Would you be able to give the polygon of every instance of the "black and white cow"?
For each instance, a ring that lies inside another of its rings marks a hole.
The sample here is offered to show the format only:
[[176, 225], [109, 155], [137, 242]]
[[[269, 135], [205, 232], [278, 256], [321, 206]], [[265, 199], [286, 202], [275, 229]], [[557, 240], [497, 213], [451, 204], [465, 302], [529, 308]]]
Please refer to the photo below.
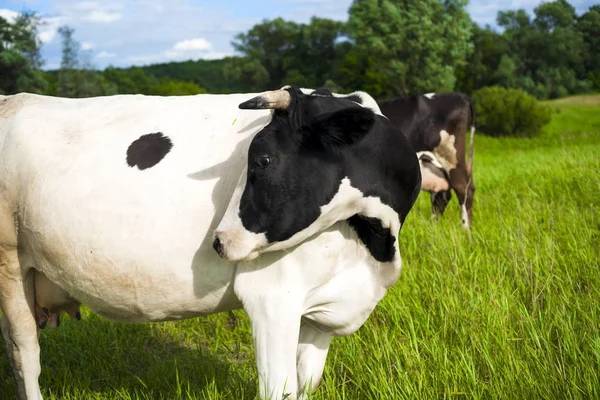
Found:
[[[434, 216], [442, 215], [451, 197], [450, 187], [456, 192], [461, 209], [463, 226], [470, 232], [475, 187], [472, 173], [476, 111], [472, 100], [468, 95], [461, 93], [415, 95], [378, 102], [381, 112], [406, 135], [419, 157], [423, 179], [422, 189], [431, 193], [431, 201]], [[471, 119], [470, 139], [468, 160], [465, 160], [466, 144], [466, 135], [469, 119]]]
[[354, 333], [366, 320], [389, 286], [398, 279], [402, 262], [396, 237], [420, 190], [421, 177], [417, 158], [409, 142], [389, 120], [349, 99], [306, 94], [294, 87], [260, 94], [204, 95], [181, 97], [118, 96], [83, 99], [64, 99], [25, 94], [0, 97], [0, 285], [1, 327], [21, 399], [42, 399], [37, 377], [41, 372], [35, 310], [48, 309], [51, 314], [70, 309], [78, 317], [78, 306], [83, 303], [97, 313], [116, 320], [137, 322], [179, 319], [243, 308], [251, 319], [261, 398], [302, 397], [319, 383], [332, 336]]

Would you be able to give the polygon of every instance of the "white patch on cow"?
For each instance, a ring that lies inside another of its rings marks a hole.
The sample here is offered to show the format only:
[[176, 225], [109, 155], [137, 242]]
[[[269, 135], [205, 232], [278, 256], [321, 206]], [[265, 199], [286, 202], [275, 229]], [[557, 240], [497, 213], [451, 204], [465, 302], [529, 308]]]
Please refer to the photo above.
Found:
[[329, 203], [321, 207], [321, 214], [310, 226], [298, 232], [288, 239], [284, 241], [267, 244], [264, 232], [259, 234], [247, 231], [243, 226], [239, 216], [240, 201], [246, 182], [244, 174], [221, 222], [215, 232], [215, 236], [219, 238], [223, 246], [223, 257], [229, 260], [249, 260], [255, 258], [260, 254], [289, 248], [294, 246], [318, 232], [329, 227], [339, 221], [345, 220], [356, 214], [379, 219], [383, 227], [388, 228], [395, 237], [400, 229], [399, 216], [390, 206], [383, 204], [378, 197], [367, 197], [358, 189], [353, 187], [347, 177], [342, 180], [337, 192]]
[[[268, 253], [251, 262], [239, 264], [236, 274], [235, 291], [244, 303], [250, 298], [265, 297], [290, 293], [303, 293], [299, 297], [289, 298], [288, 302], [302, 298], [303, 315], [318, 324], [324, 331], [339, 335], [346, 335], [356, 330], [364, 321], [386, 289], [396, 281], [400, 273], [402, 261], [397, 245], [394, 258], [392, 262], [379, 262], [373, 258], [358, 236], [355, 230], [345, 221], [339, 221], [286, 252]], [[360, 290], [367, 286], [376, 290]], [[267, 270], [263, 265], [270, 265]]]
[[449, 184], [447, 180], [434, 174], [430, 169], [426, 166], [421, 165], [422, 184], [421, 187], [422, 190], [432, 192], [436, 192], [445, 191], [449, 189]]
[[435, 166], [441, 169], [445, 169], [441, 163], [437, 158], [435, 154], [429, 151], [422, 151], [416, 153], [420, 163], [421, 161], [422, 156], [428, 156], [431, 160], [430, 162]]
[[429, 93], [422, 95], [425, 97], [429, 99], [433, 99], [436, 94], [435, 92], [431, 92], [433, 93]]
[[423, 165], [422, 159], [425, 155], [431, 164], [435, 167], [449, 174], [449, 171], [445, 169], [440, 161], [434, 153], [427, 151], [424, 151], [416, 153], [419, 160], [420, 167], [422, 178], [421, 190], [436, 193], [440, 191], [448, 190], [450, 185], [447, 179], [442, 178], [430, 171], [428, 167]]
[[[370, 254], [352, 227], [342, 220], [286, 252], [273, 252], [264, 254], [259, 258], [250, 262], [238, 264], [234, 284], [234, 292], [241, 301], [251, 321], [256, 354], [264, 356], [257, 362], [260, 389], [263, 398], [282, 398], [281, 393], [294, 393], [306, 383], [304, 374], [298, 374], [300, 382], [296, 380], [294, 364], [297, 360], [298, 332], [300, 325], [309, 324], [324, 335], [347, 335], [352, 333], [362, 326], [388, 289], [399, 278], [402, 262], [397, 245], [394, 260], [388, 263], [377, 262]], [[311, 365], [297, 365], [312, 372], [322, 370], [326, 356], [311, 360]], [[319, 380], [320, 374], [314, 378]]]
[[447, 172], [451, 171], [452, 169], [456, 168], [458, 162], [457, 159], [455, 144], [455, 136], [450, 134], [445, 130], [440, 130], [440, 143], [432, 150], [436, 157], [435, 157]]

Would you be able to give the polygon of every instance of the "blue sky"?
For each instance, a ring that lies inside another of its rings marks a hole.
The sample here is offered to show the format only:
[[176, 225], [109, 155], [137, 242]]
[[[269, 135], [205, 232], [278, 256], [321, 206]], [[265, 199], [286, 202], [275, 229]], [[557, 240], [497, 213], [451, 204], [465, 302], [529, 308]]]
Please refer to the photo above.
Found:
[[[60, 61], [60, 41], [56, 31], [59, 26], [66, 24], [75, 29], [75, 37], [95, 67], [102, 69], [108, 65], [125, 66], [203, 58], [212, 59], [234, 54], [230, 43], [236, 33], [246, 31], [261, 20], [279, 17], [300, 22], [308, 22], [313, 15], [345, 21], [352, 0], [97, 0], [0, 0], [0, 16], [10, 19], [17, 12], [27, 9], [36, 11], [43, 17], [44, 25], [41, 30], [42, 54], [45, 61], [45, 69], [58, 68]], [[543, 2], [539, 0], [471, 0], [467, 9], [476, 23], [494, 25], [498, 10], [524, 8], [531, 13], [534, 7]], [[585, 12], [596, 1], [592, 0], [570, 0], [579, 13]]]

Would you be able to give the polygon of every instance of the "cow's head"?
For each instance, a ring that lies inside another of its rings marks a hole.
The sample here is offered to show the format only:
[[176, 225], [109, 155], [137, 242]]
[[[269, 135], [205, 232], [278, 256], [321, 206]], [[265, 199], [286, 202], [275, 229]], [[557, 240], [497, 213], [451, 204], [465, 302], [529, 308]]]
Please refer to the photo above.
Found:
[[[361, 239], [368, 245], [369, 235], [388, 232], [394, 243], [402, 222], [415, 201], [420, 185], [420, 174], [416, 155], [402, 134], [393, 127], [387, 119], [351, 100], [325, 95], [307, 95], [295, 87], [262, 94], [239, 105], [241, 109], [274, 109], [272, 120], [253, 139], [249, 147], [247, 164], [223, 218], [216, 230], [213, 246], [222, 257], [229, 260], [249, 260], [264, 252], [288, 248], [341, 220], [352, 219]], [[387, 249], [379, 252], [381, 258], [392, 257]]]

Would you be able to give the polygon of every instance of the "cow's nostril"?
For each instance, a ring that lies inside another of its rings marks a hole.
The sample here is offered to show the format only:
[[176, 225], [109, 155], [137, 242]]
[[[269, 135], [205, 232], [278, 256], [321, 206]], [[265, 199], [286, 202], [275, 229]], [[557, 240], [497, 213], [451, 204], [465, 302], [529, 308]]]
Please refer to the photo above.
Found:
[[213, 248], [217, 253], [218, 255], [222, 257], [223, 255], [223, 248], [220, 239], [217, 237], [216, 236], [213, 242]]

